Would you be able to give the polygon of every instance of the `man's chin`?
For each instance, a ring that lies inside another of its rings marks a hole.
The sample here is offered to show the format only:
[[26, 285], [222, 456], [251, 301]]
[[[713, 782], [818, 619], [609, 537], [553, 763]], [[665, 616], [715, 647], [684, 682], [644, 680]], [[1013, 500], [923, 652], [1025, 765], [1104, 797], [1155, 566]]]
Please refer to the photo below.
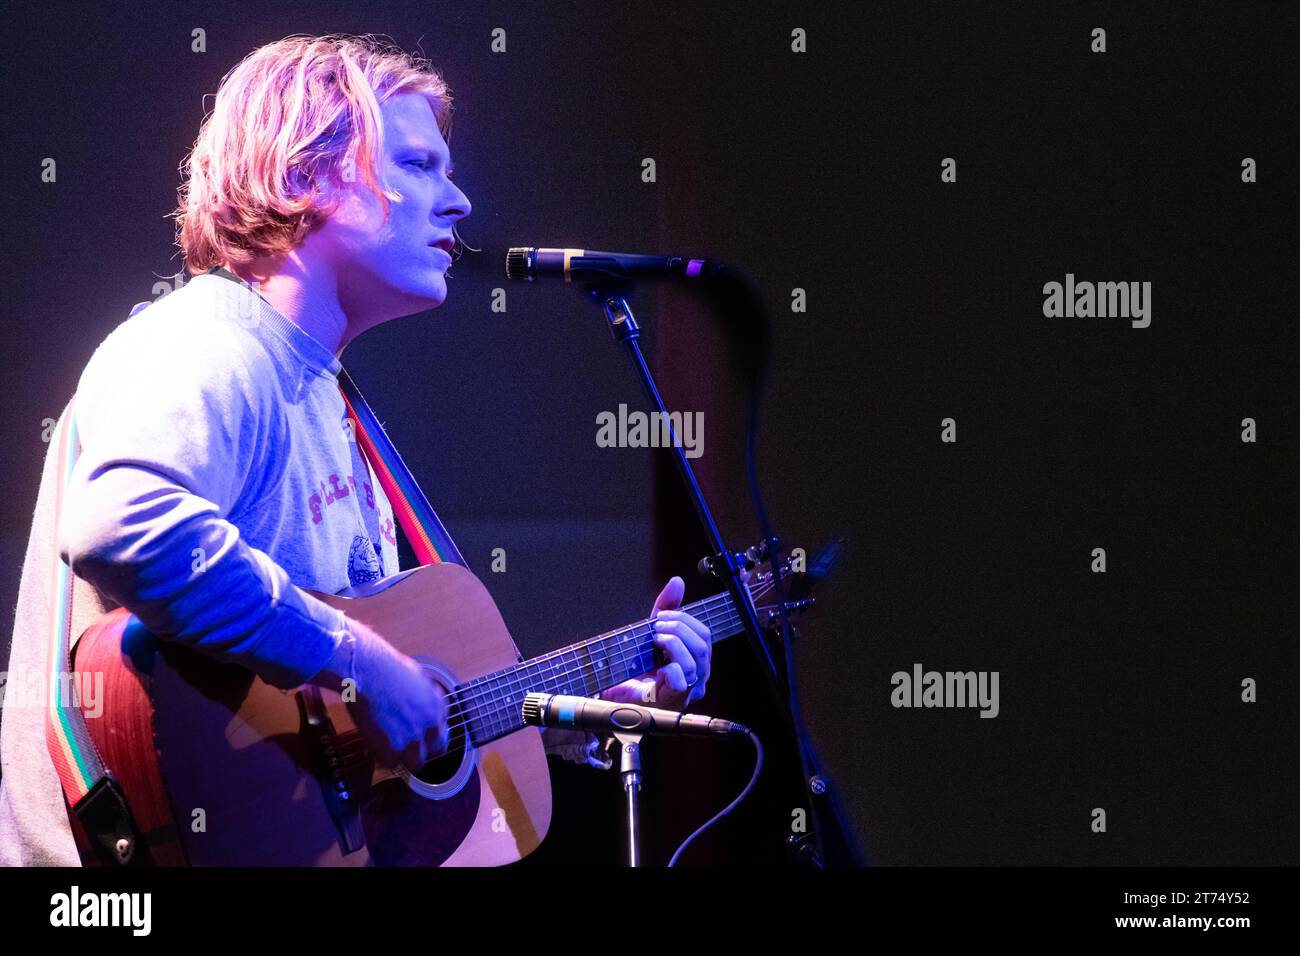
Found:
[[440, 274], [435, 276], [423, 276], [381, 277], [374, 274], [367, 286], [369, 291], [364, 293], [354, 287], [345, 308], [352, 306], [357, 313], [367, 315], [366, 328], [395, 319], [426, 312], [440, 307], [446, 301], [448, 289], [444, 279]]
[[410, 315], [438, 308], [446, 301], [448, 292], [445, 282], [437, 280], [433, 283], [423, 283], [417, 287], [403, 290], [403, 301], [408, 310], [404, 314]]

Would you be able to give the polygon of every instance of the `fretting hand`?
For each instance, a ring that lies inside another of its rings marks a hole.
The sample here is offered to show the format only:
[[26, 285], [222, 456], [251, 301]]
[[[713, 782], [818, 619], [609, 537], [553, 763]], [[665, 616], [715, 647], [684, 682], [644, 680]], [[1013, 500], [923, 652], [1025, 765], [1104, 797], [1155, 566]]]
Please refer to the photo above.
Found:
[[656, 632], [654, 642], [668, 660], [663, 666], [605, 690], [599, 695], [604, 700], [681, 710], [704, 695], [711, 662], [711, 637], [709, 628], [693, 616], [679, 610], [685, 591], [683, 578], [673, 576], [656, 599], [651, 615]]

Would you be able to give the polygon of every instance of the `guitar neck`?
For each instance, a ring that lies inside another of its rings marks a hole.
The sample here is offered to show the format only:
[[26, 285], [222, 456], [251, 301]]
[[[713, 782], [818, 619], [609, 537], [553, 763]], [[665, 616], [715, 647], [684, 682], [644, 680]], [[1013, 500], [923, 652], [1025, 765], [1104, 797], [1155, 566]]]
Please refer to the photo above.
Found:
[[[522, 703], [528, 693], [590, 696], [655, 668], [653, 620], [645, 619], [629, 626], [594, 637], [456, 686], [452, 697], [451, 714], [464, 716], [473, 745], [480, 746], [523, 728]], [[743, 631], [743, 624], [730, 595], [725, 592], [681, 608], [709, 627], [712, 644]]]

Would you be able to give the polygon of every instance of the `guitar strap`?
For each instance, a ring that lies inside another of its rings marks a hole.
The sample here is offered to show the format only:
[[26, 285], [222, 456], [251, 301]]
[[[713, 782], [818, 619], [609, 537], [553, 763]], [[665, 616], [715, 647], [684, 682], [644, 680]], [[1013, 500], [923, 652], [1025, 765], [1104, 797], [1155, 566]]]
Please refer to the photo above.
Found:
[[344, 399], [355, 440], [374, 471], [413, 550], [420, 565], [448, 562], [465, 566], [466, 562], [364, 398], [349, 373], [343, 368], [339, 375], [339, 387]]
[[46, 682], [46, 743], [68, 806], [96, 847], [116, 863], [126, 864], [133, 858], [138, 836], [120, 787], [106, 768], [92, 740], [81, 709], [75, 672], [71, 666], [73, 575], [58, 548], [58, 520], [62, 514], [64, 491], [80, 450], [74, 412], [75, 394], [66, 407], [55, 433], [58, 451], [53, 551], [55, 570]]
[[[57, 533], [65, 489], [81, 449], [74, 413], [75, 394], [66, 406], [55, 434], [58, 450], [53, 553], [55, 570], [47, 678], [46, 743], [68, 806], [96, 847], [114, 862], [124, 865], [131, 861], [138, 845], [138, 834], [123, 793], [95, 747], [82, 712], [71, 658], [74, 574], [59, 552]], [[467, 564], [347, 371], [340, 370], [339, 385], [356, 440], [384, 490], [420, 565], [446, 563]]]

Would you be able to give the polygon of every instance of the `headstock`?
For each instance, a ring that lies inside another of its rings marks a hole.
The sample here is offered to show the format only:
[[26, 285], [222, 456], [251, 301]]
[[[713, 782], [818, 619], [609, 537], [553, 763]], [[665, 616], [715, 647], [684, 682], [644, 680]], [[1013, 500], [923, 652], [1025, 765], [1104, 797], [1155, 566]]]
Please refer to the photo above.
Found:
[[[742, 571], [742, 576], [758, 611], [760, 625], [764, 627], [774, 626], [780, 622], [782, 604], [787, 615], [793, 618], [812, 607], [817, 600], [811, 593], [813, 588], [828, 576], [838, 558], [842, 540], [836, 539], [822, 549], [810, 564], [803, 549], [795, 548], [786, 553], [781, 550], [779, 541], [765, 542], [733, 554], [733, 561]], [[702, 559], [698, 566], [701, 574], [721, 580], [725, 572], [721, 558], [716, 556]]]

